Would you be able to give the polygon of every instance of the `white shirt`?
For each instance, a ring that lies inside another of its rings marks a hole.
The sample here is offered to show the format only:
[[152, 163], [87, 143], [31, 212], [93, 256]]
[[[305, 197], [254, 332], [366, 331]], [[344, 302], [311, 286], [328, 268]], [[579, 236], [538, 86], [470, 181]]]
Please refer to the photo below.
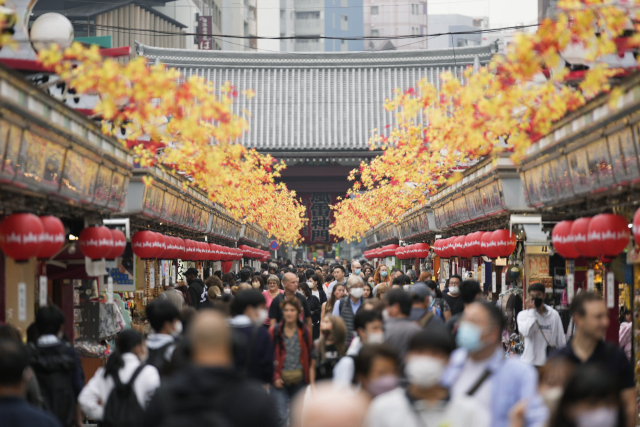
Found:
[[525, 338], [524, 350], [521, 359], [524, 362], [533, 364], [535, 366], [543, 366], [546, 362], [546, 351], [547, 345], [554, 347], [561, 348], [566, 345], [565, 334], [561, 319], [557, 311], [548, 305], [545, 305], [546, 311], [542, 315], [535, 309], [529, 309], [521, 311], [517, 317], [517, 322], [519, 331]]
[[320, 301], [320, 296], [319, 291], [315, 290], [312, 290], [311, 293], [318, 298], [318, 301]]
[[[104, 367], [100, 367], [81, 392], [78, 398], [78, 402], [86, 416], [94, 420], [99, 421], [103, 420], [105, 406], [114, 387], [114, 382], [111, 376], [104, 377]], [[146, 365], [139, 374], [134, 383], [133, 388], [138, 401], [142, 408], [145, 409], [156, 390], [160, 385], [160, 377], [157, 370], [154, 366]], [[122, 355], [124, 366], [119, 370], [118, 374], [120, 379], [123, 384], [127, 384], [135, 371], [140, 365], [140, 361], [136, 355], [132, 353], [126, 353]]]
[[[492, 358], [490, 357], [485, 360], [479, 361], [475, 361], [468, 357], [465, 362], [462, 370], [457, 380], [453, 385], [450, 391], [453, 398], [468, 397], [468, 391], [475, 386], [478, 381], [484, 374]], [[474, 394], [473, 399], [479, 406], [479, 412], [489, 420], [491, 416], [491, 377], [488, 377]]]
[[360, 337], [356, 335], [352, 341], [346, 353], [345, 357], [342, 357], [335, 366], [333, 372], [333, 385], [337, 387], [343, 387], [347, 388], [351, 386], [354, 377], [355, 367], [353, 356], [357, 356], [362, 346]]
[[398, 388], [374, 398], [369, 408], [364, 425], [366, 427], [439, 427], [443, 426], [450, 427], [489, 427], [489, 414], [482, 410], [474, 400], [466, 396], [455, 397], [448, 401], [435, 402], [431, 405], [421, 400], [413, 402], [413, 407], [403, 388]]

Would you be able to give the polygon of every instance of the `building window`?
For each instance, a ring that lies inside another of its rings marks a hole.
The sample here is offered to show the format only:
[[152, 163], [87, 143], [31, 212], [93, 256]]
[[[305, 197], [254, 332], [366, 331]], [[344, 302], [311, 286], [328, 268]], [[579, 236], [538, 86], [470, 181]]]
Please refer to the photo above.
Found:
[[377, 6], [372, 6], [371, 9], [371, 15], [378, 15], [379, 13], [379, 7]]
[[415, 5], [413, 4], [411, 4], [411, 13], [412, 15], [415, 14]]
[[300, 20], [315, 19], [320, 19], [320, 12], [318, 11], [307, 11], [303, 12], [296, 12], [296, 19]]
[[341, 6], [344, 7], [348, 7], [348, 0], [341, 0]]
[[371, 32], [371, 36], [374, 37], [379, 37], [379, 30], [377, 29], [372, 29]]
[[346, 15], [341, 15], [340, 25], [340, 29], [344, 31], [348, 31], [348, 16]]
[[348, 51], [348, 41], [346, 40], [342, 40], [341, 43], [341, 51]]

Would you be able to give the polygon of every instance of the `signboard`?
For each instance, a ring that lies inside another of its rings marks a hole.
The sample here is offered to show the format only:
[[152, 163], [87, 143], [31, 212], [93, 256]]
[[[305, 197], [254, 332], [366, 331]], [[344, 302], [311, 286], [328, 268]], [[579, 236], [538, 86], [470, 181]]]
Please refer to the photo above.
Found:
[[134, 266], [135, 266], [131, 244], [127, 243], [125, 250], [121, 257], [112, 262], [107, 262], [106, 269], [109, 275], [113, 280], [114, 290], [119, 291], [131, 291], [135, 290], [134, 281], [135, 275]]
[[270, 245], [270, 249], [274, 251], [278, 250], [279, 249], [279, 245], [277, 241], [273, 240], [275, 241], [271, 241]]
[[335, 220], [330, 206], [337, 203], [338, 194], [317, 192], [319, 193], [303, 193], [299, 194], [302, 203], [306, 206], [308, 222], [301, 232], [304, 244], [328, 244], [335, 243], [339, 240], [330, 235], [329, 228], [331, 224]]
[[212, 16], [198, 16], [198, 44], [200, 50], [213, 50], [212, 28]]

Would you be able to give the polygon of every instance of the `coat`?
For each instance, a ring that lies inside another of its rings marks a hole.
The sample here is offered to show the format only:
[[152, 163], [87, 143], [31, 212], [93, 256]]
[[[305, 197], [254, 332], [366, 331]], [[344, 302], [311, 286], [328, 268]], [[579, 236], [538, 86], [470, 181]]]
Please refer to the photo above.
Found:
[[[286, 354], [286, 350], [283, 331], [284, 321], [272, 326], [269, 331], [274, 345], [274, 381], [281, 377]], [[298, 320], [298, 336], [300, 344], [301, 354], [301, 364], [303, 368], [304, 380], [304, 384], [309, 384], [310, 380], [309, 375], [312, 346], [312, 337], [306, 325]]]

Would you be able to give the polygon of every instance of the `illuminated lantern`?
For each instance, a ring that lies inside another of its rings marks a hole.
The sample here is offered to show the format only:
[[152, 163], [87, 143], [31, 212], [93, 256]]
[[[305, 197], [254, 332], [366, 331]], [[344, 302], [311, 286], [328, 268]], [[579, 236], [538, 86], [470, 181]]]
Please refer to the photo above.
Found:
[[574, 244], [573, 235], [571, 231], [573, 223], [574, 222], [565, 220], [558, 223], [554, 226], [552, 233], [552, 241], [555, 251], [564, 258], [569, 259], [577, 259], [581, 254], [575, 249]]
[[111, 231], [108, 227], [101, 226], [91, 227], [83, 229], [79, 236], [79, 243], [80, 249], [83, 254], [84, 255], [92, 260], [97, 260], [102, 259], [109, 255], [113, 248], [114, 243]]
[[54, 216], [41, 216], [40, 219], [44, 228], [42, 233], [40, 236], [40, 246], [37, 254], [37, 258], [42, 259], [49, 259], [57, 254], [65, 243], [65, 233], [64, 226], [61, 220]]
[[38, 254], [41, 248], [40, 237], [44, 231], [44, 227], [40, 218], [35, 215], [27, 213], [17, 213], [7, 217], [0, 222], [0, 247], [7, 256], [18, 262], [23, 262]]
[[465, 242], [466, 236], [460, 236], [455, 238], [455, 244], [457, 253], [457, 257], [458, 256], [462, 258], [466, 258], [469, 256], [467, 251], [466, 248]]
[[594, 216], [589, 223], [588, 230], [588, 238], [593, 244], [600, 255], [609, 258], [615, 257], [623, 251], [627, 247], [629, 240], [629, 228], [626, 218], [620, 215], [606, 213]]
[[598, 258], [599, 253], [596, 247], [589, 241], [588, 230], [591, 217], [583, 217], [574, 221], [571, 228], [571, 233], [573, 237], [573, 244], [576, 251], [582, 256], [588, 258]]
[[147, 230], [136, 232], [132, 237], [131, 242], [133, 253], [142, 259], [154, 259], [159, 255], [162, 250], [162, 246], [160, 243], [162, 236], [158, 233]]
[[508, 230], [500, 229], [502, 230], [497, 230], [491, 233], [491, 242], [495, 244], [494, 251], [499, 257], [507, 257], [511, 255], [514, 251], [517, 245], [517, 239], [514, 233]]
[[117, 258], [121, 256], [124, 252], [126, 248], [126, 243], [127, 245], [125, 234], [118, 230], [112, 229], [109, 231], [111, 231], [113, 242], [113, 247], [111, 251], [105, 258], [108, 260], [112, 260]]
[[640, 209], [638, 209], [634, 215], [633, 222], [633, 233], [635, 240], [638, 245], [640, 245]]
[[496, 246], [495, 242], [492, 242], [492, 234], [494, 233], [489, 232], [485, 232], [481, 238], [481, 254], [490, 258], [496, 258], [499, 256], [496, 250]]

